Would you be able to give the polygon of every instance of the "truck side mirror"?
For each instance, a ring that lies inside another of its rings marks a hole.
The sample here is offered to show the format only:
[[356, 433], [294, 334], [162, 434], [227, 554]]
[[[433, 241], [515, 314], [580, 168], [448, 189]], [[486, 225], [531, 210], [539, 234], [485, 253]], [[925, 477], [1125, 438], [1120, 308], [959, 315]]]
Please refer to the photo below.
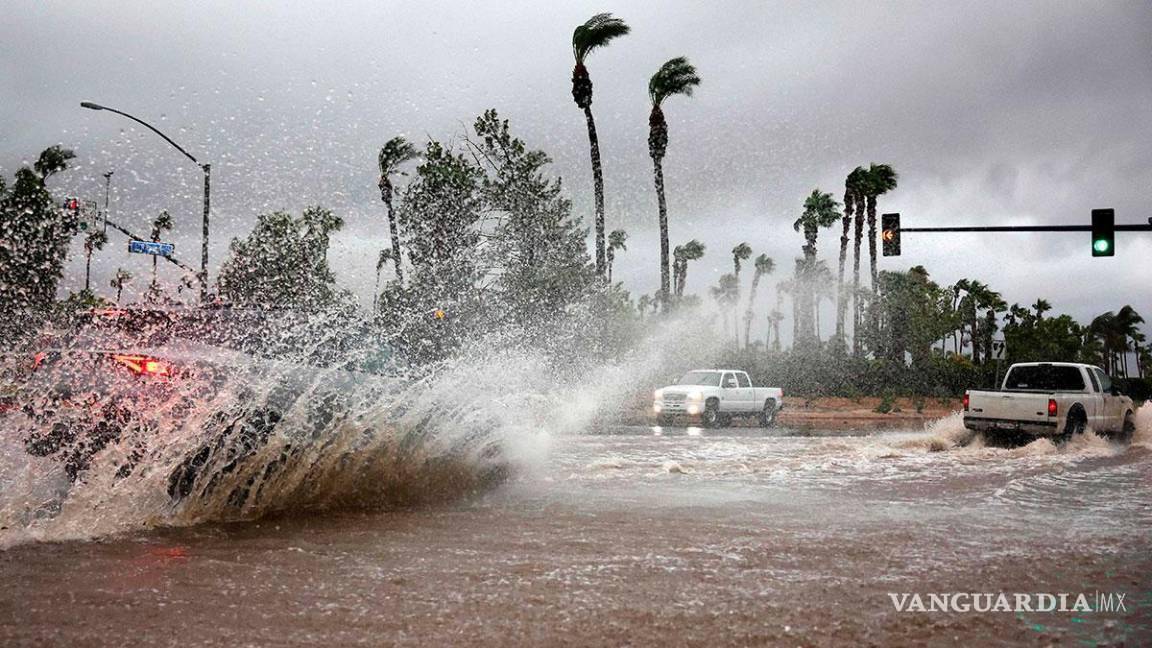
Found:
[[1121, 396], [1123, 392], [1121, 390], [1118, 386], [1113, 385], [1109, 391], [1112, 396]]

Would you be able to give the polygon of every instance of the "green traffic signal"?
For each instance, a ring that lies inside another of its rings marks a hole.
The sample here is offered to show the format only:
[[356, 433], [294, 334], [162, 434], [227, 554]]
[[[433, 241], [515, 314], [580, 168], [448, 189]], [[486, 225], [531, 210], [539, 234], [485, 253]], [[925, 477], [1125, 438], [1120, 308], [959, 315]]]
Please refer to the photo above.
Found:
[[1115, 215], [1113, 209], [1093, 209], [1092, 214], [1092, 253], [1093, 257], [1114, 256], [1115, 252]]

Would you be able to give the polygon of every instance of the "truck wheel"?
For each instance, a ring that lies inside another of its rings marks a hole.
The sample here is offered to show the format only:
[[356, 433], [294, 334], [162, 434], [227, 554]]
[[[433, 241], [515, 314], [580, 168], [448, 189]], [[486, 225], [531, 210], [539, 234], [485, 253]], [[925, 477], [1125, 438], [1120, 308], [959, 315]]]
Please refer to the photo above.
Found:
[[1136, 430], [1136, 426], [1133, 411], [1126, 411], [1122, 428], [1117, 440], [1122, 443], [1130, 443]]
[[1059, 433], [1051, 438], [1053, 444], [1058, 445], [1064, 444], [1071, 440], [1073, 436], [1081, 434], [1085, 431], [1086, 425], [1086, 420], [1081, 409], [1074, 409], [1069, 412], [1063, 431]]
[[777, 410], [775, 399], [767, 399], [759, 416], [759, 425], [763, 428], [769, 428], [775, 425]]
[[701, 416], [701, 422], [704, 428], [715, 428], [720, 426], [721, 422], [721, 416], [719, 409], [718, 401], [714, 400], [709, 400], [706, 405], [704, 411]]

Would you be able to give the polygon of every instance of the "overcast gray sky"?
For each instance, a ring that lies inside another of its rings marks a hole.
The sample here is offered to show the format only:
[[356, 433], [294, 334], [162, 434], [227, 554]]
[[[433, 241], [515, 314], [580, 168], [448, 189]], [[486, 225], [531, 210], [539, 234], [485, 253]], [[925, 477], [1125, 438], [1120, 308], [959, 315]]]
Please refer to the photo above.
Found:
[[[629, 250], [617, 260], [617, 275], [636, 296], [659, 287], [656, 211], [647, 146], [647, 78], [669, 57], [686, 55], [704, 80], [694, 97], [669, 99], [670, 145], [665, 163], [672, 243], [701, 238], [709, 253], [689, 274], [689, 292], [701, 291], [731, 267], [730, 249], [741, 240], [776, 259], [783, 275], [803, 243], [790, 226], [814, 186], [842, 196], [844, 175], [856, 165], [885, 161], [900, 172], [900, 188], [880, 201], [880, 211], [900, 211], [905, 225], [1012, 223], [1087, 223], [1092, 207], [1115, 207], [1118, 222], [1145, 222], [1152, 179], [1152, 6], [1147, 2], [544, 2], [160, 2], [150, 1], [0, 2], [5, 20], [0, 52], [0, 168], [6, 176], [49, 144], [61, 143], [77, 151], [76, 167], [56, 186], [91, 198], [102, 195], [102, 173], [114, 168], [113, 214], [142, 231], [157, 211], [168, 208], [178, 223], [172, 237], [185, 258], [198, 262], [201, 177], [197, 169], [154, 135], [115, 115], [79, 109], [81, 99], [107, 104], [150, 120], [197, 156], [214, 164], [212, 259], [219, 263], [232, 236], [249, 231], [259, 212], [319, 203], [335, 209], [348, 223], [334, 242], [332, 261], [341, 281], [369, 301], [376, 253], [385, 243], [385, 220], [376, 185], [375, 155], [382, 143], [398, 133], [417, 141], [453, 138], [487, 107], [495, 107], [531, 145], [549, 151], [579, 214], [591, 225], [591, 186], [585, 123], [570, 97], [571, 29], [595, 12], [612, 11], [631, 25], [634, 32], [589, 59], [605, 170], [608, 227], [630, 231]], [[990, 283], [1009, 303], [1048, 298], [1059, 311], [1084, 319], [1127, 303], [1152, 315], [1152, 234], [1120, 234], [1115, 259], [1091, 259], [1087, 233], [1031, 235], [905, 235], [903, 257], [882, 259], [881, 268], [902, 269], [922, 263], [941, 284], [967, 276]], [[100, 287], [118, 264], [145, 275], [150, 265], [115, 239], [96, 270]], [[835, 267], [838, 233], [821, 232], [820, 253]], [[82, 284], [79, 241], [66, 288]]]

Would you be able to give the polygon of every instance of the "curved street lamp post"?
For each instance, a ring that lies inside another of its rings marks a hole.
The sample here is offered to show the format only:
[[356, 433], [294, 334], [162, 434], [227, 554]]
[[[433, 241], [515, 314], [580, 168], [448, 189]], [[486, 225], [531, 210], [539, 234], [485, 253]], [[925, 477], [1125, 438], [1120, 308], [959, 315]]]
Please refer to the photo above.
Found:
[[210, 173], [211, 165], [198, 163], [197, 159], [163, 133], [148, 123], [132, 115], [116, 109], [85, 101], [80, 104], [83, 108], [100, 111], [104, 110], [124, 116], [144, 126], [158, 135], [202, 169], [204, 178], [202, 253], [201, 270], [199, 274], [200, 290], [200, 300], [203, 305], [207, 300], [209, 228], [210, 200]]

